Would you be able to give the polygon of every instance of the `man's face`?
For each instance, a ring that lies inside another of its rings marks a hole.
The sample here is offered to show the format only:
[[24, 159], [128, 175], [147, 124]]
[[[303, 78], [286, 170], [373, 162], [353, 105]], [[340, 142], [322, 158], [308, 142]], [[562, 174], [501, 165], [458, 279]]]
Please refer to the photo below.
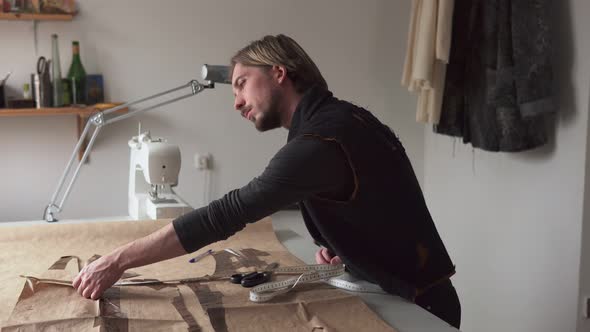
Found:
[[258, 131], [264, 131], [280, 127], [281, 125], [281, 113], [280, 109], [281, 91], [278, 83], [272, 74], [272, 69], [266, 67], [248, 66], [237, 63], [234, 68], [232, 78], [232, 83], [235, 99], [234, 108], [240, 112], [242, 116], [253, 122]]

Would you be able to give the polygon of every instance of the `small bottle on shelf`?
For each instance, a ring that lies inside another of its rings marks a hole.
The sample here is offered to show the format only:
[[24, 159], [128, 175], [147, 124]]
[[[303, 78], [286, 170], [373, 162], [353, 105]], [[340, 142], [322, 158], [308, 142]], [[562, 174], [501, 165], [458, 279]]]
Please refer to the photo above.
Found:
[[30, 100], [32, 99], [31, 88], [30, 90], [30, 85], [29, 83], [25, 83], [23, 86], [23, 99]]
[[72, 104], [71, 95], [71, 84], [70, 80], [66, 78], [62, 78], [62, 101], [64, 106], [68, 106]]

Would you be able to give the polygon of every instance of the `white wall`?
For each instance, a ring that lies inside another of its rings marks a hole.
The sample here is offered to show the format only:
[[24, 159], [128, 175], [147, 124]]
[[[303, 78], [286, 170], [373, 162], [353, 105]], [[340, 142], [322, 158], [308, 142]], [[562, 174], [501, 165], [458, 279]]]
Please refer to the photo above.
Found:
[[[579, 298], [578, 332], [583, 332], [590, 331], [590, 318], [585, 318], [580, 314], [586, 309], [584, 303], [586, 298], [590, 298], [590, 171], [590, 134], [590, 116], [587, 116], [586, 125], [587, 131], [585, 157], [584, 205], [582, 224], [582, 239], [580, 265]], [[572, 12], [573, 20], [577, 27], [574, 39], [578, 44], [574, 46], [575, 52], [579, 66], [576, 76], [575, 83], [579, 84], [579, 93], [575, 99], [577, 104], [582, 112], [588, 114], [590, 107], [590, 42], [587, 37], [587, 34], [590, 30], [590, 22], [587, 17], [587, 14], [590, 10], [590, 3], [586, 2], [582, 5], [580, 0], [580, 4], [572, 7]]]
[[[590, 27], [586, 16], [590, 11], [590, 3], [586, 0], [555, 1], [554, 17], [557, 85], [559, 89], [560, 108], [551, 142], [548, 146], [525, 153], [492, 153], [474, 150], [458, 141], [453, 154], [453, 139], [427, 131], [425, 142], [425, 162], [424, 185], [427, 200], [452, 257], [457, 266], [457, 275], [453, 278], [463, 305], [463, 330], [468, 331], [533, 331], [537, 332], [576, 331], [576, 325], [580, 323], [578, 331], [589, 331], [587, 323], [581, 324], [578, 303], [580, 276], [580, 256], [587, 136], [590, 46], [586, 38]], [[585, 262], [582, 283], [584, 292], [590, 293], [588, 280], [590, 265]], [[583, 261], [590, 257], [588, 242], [590, 231], [586, 230]]]
[[[267, 34], [285, 33], [295, 38], [315, 60], [336, 96], [367, 107], [394, 129], [404, 142], [421, 181], [423, 169], [423, 128], [414, 122], [415, 97], [408, 95], [399, 85], [408, 21], [409, 4], [382, 0], [362, 1], [231, 1], [114, 1], [80, 0], [80, 14], [71, 22], [40, 22], [38, 30], [40, 55], [51, 56], [50, 34], [59, 33], [62, 75], [66, 75], [71, 59], [71, 40], [80, 40], [82, 60], [88, 73], [102, 73], [105, 79], [106, 95], [109, 101], [129, 101], [180, 85], [199, 77], [201, 63], [225, 64], [237, 49]], [[212, 178], [212, 198], [219, 197], [229, 190], [242, 186], [259, 174], [276, 150], [285, 143], [287, 131], [281, 129], [261, 135], [232, 109], [233, 101], [230, 86], [219, 86], [215, 91], [206, 91], [200, 95], [139, 117], [120, 122], [104, 128], [91, 155], [91, 163], [84, 168], [60, 217], [69, 218], [126, 215], [128, 153], [127, 140], [136, 133], [138, 120], [156, 136], [163, 136], [180, 145], [184, 161], [177, 191], [194, 206], [201, 206], [203, 199], [203, 176], [194, 169], [192, 160], [195, 153], [209, 152], [213, 155], [215, 168]], [[75, 118], [64, 117], [0, 118], [0, 176], [4, 190], [0, 190], [0, 221], [40, 219], [75, 143]], [[32, 22], [0, 21], [0, 74], [13, 67], [15, 72], [9, 82], [15, 89], [26, 82], [35, 65]]]
[[[452, 139], [435, 134], [414, 122], [415, 97], [407, 93], [399, 84], [408, 23], [409, 3], [385, 0], [264, 1], [145, 1], [81, 0], [81, 13], [73, 22], [43, 22], [39, 24], [39, 55], [50, 56], [50, 33], [59, 33], [63, 75], [70, 64], [70, 41], [81, 40], [82, 59], [88, 73], [103, 73], [109, 101], [130, 101], [198, 78], [201, 63], [225, 63], [237, 48], [266, 34], [286, 33], [300, 42], [320, 67], [335, 95], [369, 108], [400, 135], [423, 183], [428, 204], [459, 273], [453, 278], [463, 304], [463, 331], [576, 331], [589, 331], [588, 320], [580, 320], [578, 298], [590, 294], [590, 224], [586, 221], [590, 206], [590, 181], [585, 175], [588, 151], [588, 110], [590, 45], [585, 37], [590, 28], [586, 18], [590, 5], [586, 0], [558, 1], [556, 13], [557, 84], [560, 88], [560, 109], [551, 144], [535, 151], [515, 154], [481, 152], [457, 142], [454, 150]], [[198, 152], [211, 152], [215, 160], [212, 199], [244, 184], [259, 173], [286, 138], [286, 130], [259, 134], [232, 109], [231, 89], [227, 85], [140, 117], [143, 127], [180, 145], [184, 160], [178, 192], [196, 207], [202, 203], [203, 177], [192, 167], [192, 156]], [[67, 117], [1, 118], [0, 123], [0, 178], [3, 188], [0, 192], [0, 221], [39, 219], [75, 142], [75, 118]], [[128, 159], [127, 140], [136, 133], [137, 117], [105, 128], [93, 150], [91, 163], [85, 167], [61, 216], [67, 218], [125, 215]], [[35, 66], [32, 23], [0, 21], [0, 74], [13, 67], [15, 74], [9, 81], [15, 88], [25, 82]]]

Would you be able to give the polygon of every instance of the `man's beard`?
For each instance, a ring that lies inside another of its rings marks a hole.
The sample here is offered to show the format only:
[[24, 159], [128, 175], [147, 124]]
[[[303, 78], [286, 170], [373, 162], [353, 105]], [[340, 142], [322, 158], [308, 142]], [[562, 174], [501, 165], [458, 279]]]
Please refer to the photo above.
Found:
[[261, 132], [281, 127], [281, 115], [279, 110], [280, 98], [281, 98], [280, 93], [276, 90], [272, 90], [270, 97], [269, 105], [266, 109], [262, 110], [255, 119], [254, 123], [257, 130]]

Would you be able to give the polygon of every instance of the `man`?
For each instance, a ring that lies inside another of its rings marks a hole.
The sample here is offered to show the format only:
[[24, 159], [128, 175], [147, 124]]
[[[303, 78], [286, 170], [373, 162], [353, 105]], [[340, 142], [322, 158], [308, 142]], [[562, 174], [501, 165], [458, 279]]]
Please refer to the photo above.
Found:
[[234, 190], [209, 205], [182, 216], [153, 234], [121, 247], [84, 268], [74, 280], [74, 287], [86, 298], [98, 299], [105, 290], [118, 280], [125, 270], [193, 252], [213, 242], [225, 239], [244, 228], [247, 223], [255, 222], [292, 203], [299, 202], [305, 223], [314, 239], [323, 246], [316, 255], [317, 263], [334, 264], [343, 262], [353, 275], [378, 284], [385, 290], [415, 302], [454, 326], [460, 327], [460, 307], [457, 295], [449, 279], [455, 270], [430, 216], [414, 173], [402, 145], [390, 130], [364, 109], [334, 98], [319, 70], [303, 49], [292, 39], [283, 35], [265, 37], [238, 51], [231, 61], [235, 108], [260, 131], [283, 127], [289, 130], [288, 142], [272, 159], [262, 174], [240, 189]]

